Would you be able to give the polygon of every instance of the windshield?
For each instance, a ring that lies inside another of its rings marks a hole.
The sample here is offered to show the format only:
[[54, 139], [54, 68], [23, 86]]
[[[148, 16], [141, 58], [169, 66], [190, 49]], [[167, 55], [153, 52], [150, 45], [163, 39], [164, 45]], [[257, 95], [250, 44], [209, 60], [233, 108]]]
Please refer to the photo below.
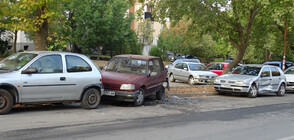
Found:
[[137, 59], [127, 58], [115, 57], [117, 58], [113, 58], [107, 65], [106, 64], [105, 71], [111, 71], [123, 73], [126, 73], [140, 75], [145, 75], [146, 73], [146, 64], [147, 64], [146, 60], [141, 60]]
[[184, 62], [192, 62], [199, 63], [201, 62], [197, 59], [178, 59], [171, 64], [176, 65], [177, 63]]
[[294, 74], [294, 68], [290, 68], [288, 69], [283, 73], [288, 74]]
[[190, 71], [208, 71], [207, 67], [205, 65], [201, 64], [189, 64], [189, 67]]
[[0, 70], [5, 70], [9, 72], [10, 71], [15, 71], [20, 69], [21, 68], [30, 61], [37, 56], [37, 54], [29, 53], [18, 53], [13, 55], [12, 55], [1, 61], [0, 62]]
[[237, 74], [248, 75], [257, 76], [259, 73], [261, 69], [261, 67], [253, 66], [238, 66], [240, 67], [236, 67], [232, 72], [232, 74]]

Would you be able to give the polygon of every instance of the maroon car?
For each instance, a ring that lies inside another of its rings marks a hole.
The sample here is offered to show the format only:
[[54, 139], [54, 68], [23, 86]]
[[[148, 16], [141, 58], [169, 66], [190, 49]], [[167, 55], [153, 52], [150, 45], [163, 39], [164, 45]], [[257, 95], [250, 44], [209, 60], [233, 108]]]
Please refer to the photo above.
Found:
[[165, 95], [165, 89], [162, 83], [166, 82], [166, 70], [165, 70], [161, 59], [157, 57], [137, 55], [117, 55], [111, 59], [102, 71], [103, 83], [105, 90], [104, 96], [110, 96], [116, 100], [130, 102], [134, 102], [134, 105], [138, 106], [143, 104], [146, 96], [152, 95], [156, 95], [156, 99], [160, 100], [164, 99]]

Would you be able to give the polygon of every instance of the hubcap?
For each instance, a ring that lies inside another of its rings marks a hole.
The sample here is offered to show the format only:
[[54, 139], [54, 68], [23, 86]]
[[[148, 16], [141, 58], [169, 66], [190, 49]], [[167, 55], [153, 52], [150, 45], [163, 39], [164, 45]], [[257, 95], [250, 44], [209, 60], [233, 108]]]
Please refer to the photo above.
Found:
[[170, 77], [170, 81], [173, 81], [174, 80], [173, 73]]
[[144, 96], [142, 91], [141, 90], [137, 98], [137, 101], [140, 105], [142, 101], [143, 103]]
[[252, 86], [251, 88], [251, 92], [252, 96], [256, 96], [257, 92], [257, 90], [255, 86]]
[[285, 88], [282, 84], [280, 91], [280, 94], [283, 95], [285, 94]]
[[7, 103], [6, 99], [2, 96], [0, 96], [0, 108], [4, 108], [5, 107]]
[[88, 99], [88, 103], [92, 105], [96, 103], [97, 99], [96, 95], [92, 93], [92, 94], [89, 95]]
[[193, 78], [189, 78], [189, 83], [192, 85], [194, 83]]

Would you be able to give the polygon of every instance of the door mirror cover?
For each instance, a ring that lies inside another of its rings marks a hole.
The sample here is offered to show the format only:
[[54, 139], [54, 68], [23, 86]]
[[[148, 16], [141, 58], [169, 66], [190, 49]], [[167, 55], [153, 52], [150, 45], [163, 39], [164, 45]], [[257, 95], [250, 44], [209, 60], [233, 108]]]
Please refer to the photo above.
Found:
[[22, 71], [22, 74], [29, 74], [38, 73], [38, 72], [37, 68], [31, 67], [33, 68], [29, 68], [27, 69]]

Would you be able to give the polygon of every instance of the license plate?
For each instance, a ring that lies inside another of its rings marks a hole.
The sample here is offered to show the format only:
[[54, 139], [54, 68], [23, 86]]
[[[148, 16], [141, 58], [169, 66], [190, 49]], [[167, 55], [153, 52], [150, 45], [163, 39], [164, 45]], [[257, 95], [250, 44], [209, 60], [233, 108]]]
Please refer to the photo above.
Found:
[[105, 91], [105, 95], [111, 96], [115, 96], [115, 91]]
[[222, 86], [220, 87], [229, 88], [232, 86], [230, 85], [223, 84], [224, 85], [220, 85]]

